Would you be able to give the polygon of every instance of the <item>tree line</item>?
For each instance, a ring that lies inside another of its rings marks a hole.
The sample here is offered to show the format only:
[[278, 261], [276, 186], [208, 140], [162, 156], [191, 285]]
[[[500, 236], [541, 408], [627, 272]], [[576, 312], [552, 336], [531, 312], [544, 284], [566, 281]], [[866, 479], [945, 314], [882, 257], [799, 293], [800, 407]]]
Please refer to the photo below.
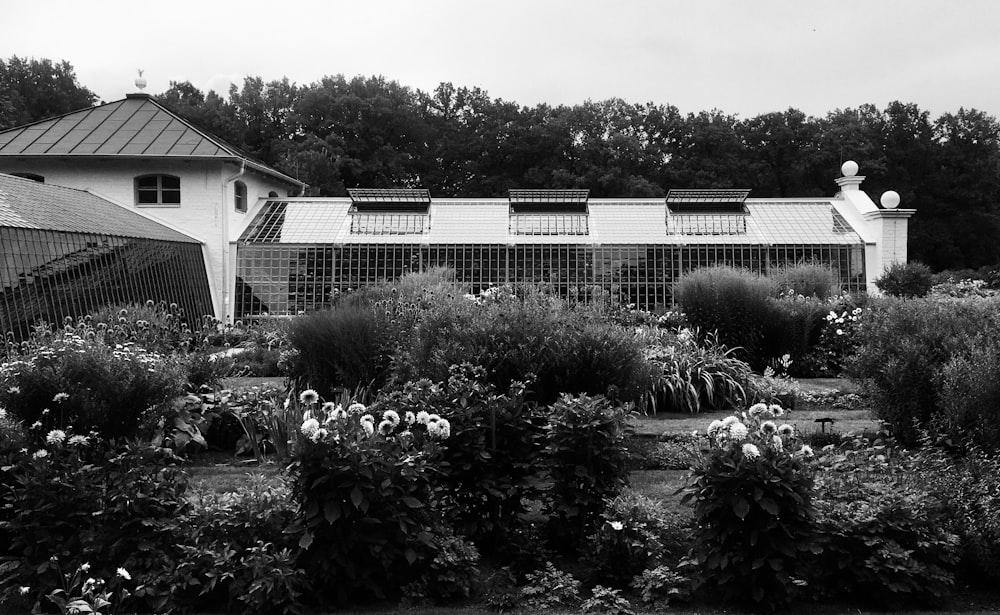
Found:
[[[1000, 264], [1000, 125], [992, 115], [965, 107], [933, 118], [915, 103], [891, 102], [883, 110], [870, 103], [813, 117], [793, 108], [742, 118], [717, 109], [684, 114], [671, 104], [633, 103], [616, 98], [567, 106], [526, 106], [490, 96], [485, 90], [442, 83], [429, 93], [382, 77], [332, 75], [307, 85], [248, 76], [225, 95], [201, 91], [189, 82], [174, 82], [155, 98], [175, 112], [259, 160], [307, 181], [311, 195], [340, 196], [350, 187], [423, 187], [438, 197], [477, 197], [505, 195], [508, 188], [589, 188], [593, 197], [662, 197], [670, 188], [751, 188], [751, 197], [830, 196], [842, 161], [855, 159], [866, 177], [863, 188], [875, 198], [889, 188], [901, 193], [903, 207], [918, 209], [910, 224], [909, 256], [940, 270]], [[70, 63], [15, 58], [0, 62], [0, 128], [15, 126], [92, 105], [97, 96], [78, 83]]]

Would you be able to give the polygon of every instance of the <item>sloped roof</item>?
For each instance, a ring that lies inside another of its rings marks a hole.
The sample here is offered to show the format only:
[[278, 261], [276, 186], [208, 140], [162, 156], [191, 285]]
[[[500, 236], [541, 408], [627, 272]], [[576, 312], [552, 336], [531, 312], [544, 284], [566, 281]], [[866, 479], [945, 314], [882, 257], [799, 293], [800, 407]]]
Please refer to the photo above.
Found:
[[146, 94], [129, 94], [125, 99], [85, 109], [0, 132], [0, 156], [174, 157], [179, 158], [215, 158], [223, 160], [245, 161], [253, 168], [286, 183], [301, 187], [303, 183], [257, 161], [251, 159], [239, 150], [204, 132], [173, 113]]
[[66, 232], [99, 234], [128, 237], [136, 237], [188, 243], [201, 243], [195, 239], [86, 191], [37, 182], [0, 173], [0, 226], [30, 229], [39, 229]]
[[432, 199], [427, 232], [408, 234], [352, 234], [350, 200], [334, 198], [294, 198], [268, 201], [249, 224], [239, 240], [250, 243], [310, 244], [645, 244], [697, 245], [728, 244], [779, 245], [799, 244], [854, 245], [865, 243], [839, 211], [845, 204], [838, 199], [780, 200], [748, 198], [745, 231], [736, 234], [677, 234], [667, 232], [667, 204], [661, 199], [590, 199], [586, 234], [527, 235], [510, 233], [508, 200], [504, 199]]

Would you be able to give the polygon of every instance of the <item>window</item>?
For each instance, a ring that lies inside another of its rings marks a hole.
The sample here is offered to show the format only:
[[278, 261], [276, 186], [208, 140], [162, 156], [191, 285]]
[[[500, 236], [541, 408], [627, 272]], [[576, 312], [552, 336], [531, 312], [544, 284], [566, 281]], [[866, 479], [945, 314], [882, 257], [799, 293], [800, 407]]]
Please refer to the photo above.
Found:
[[241, 181], [236, 181], [234, 185], [234, 194], [235, 210], [239, 212], [247, 212], [247, 187], [245, 183]]
[[270, 198], [276, 198], [279, 196], [277, 192], [272, 190], [273, 191], [269, 191], [268, 196]]
[[138, 177], [135, 179], [137, 205], [150, 205], [179, 206], [181, 202], [180, 177], [168, 175], [147, 175]]
[[11, 175], [25, 179], [31, 180], [40, 183], [44, 183], [44, 176], [32, 173], [22, 172], [24, 173], [12, 173]]

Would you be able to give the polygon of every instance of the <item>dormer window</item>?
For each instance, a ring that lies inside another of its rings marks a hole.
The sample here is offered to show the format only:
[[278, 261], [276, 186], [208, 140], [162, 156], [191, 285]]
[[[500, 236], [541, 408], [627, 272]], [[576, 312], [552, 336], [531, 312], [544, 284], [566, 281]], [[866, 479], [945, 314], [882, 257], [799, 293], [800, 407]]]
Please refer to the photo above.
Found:
[[137, 206], [179, 206], [181, 202], [180, 178], [175, 176], [161, 174], [140, 176], [135, 179], [136, 201]]
[[241, 181], [236, 181], [234, 185], [234, 195], [235, 211], [245, 213], [247, 210], [247, 187], [245, 183]]
[[551, 190], [525, 189], [510, 189], [508, 193], [509, 205], [509, 233], [513, 235], [589, 235], [589, 189]]

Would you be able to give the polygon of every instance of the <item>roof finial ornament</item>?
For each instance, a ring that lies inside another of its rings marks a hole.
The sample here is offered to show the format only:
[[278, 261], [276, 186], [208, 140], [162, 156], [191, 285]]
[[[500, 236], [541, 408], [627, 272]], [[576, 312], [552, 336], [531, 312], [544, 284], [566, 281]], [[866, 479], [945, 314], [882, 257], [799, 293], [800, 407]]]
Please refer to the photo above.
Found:
[[141, 91], [146, 87], [147, 83], [146, 79], [143, 76], [143, 69], [137, 69], [138, 75], [134, 82], [135, 86]]

